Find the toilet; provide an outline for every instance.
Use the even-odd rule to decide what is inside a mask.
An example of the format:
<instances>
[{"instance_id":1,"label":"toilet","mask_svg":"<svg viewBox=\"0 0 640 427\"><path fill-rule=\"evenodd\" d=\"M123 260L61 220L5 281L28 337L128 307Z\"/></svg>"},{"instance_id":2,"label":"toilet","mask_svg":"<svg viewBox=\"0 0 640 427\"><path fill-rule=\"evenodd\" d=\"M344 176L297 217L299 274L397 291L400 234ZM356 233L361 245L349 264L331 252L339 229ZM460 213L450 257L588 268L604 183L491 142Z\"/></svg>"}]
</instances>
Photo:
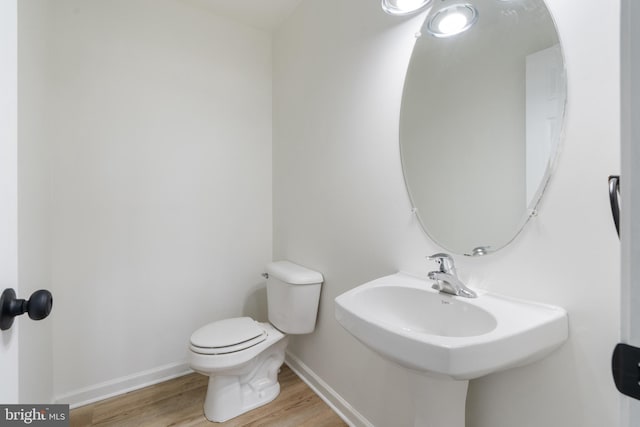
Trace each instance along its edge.
<instances>
[{"instance_id":1,"label":"toilet","mask_svg":"<svg viewBox=\"0 0 640 427\"><path fill-rule=\"evenodd\" d=\"M249 317L230 318L209 323L195 331L191 336L188 357L191 368L195 371L210 377L204 405L204 414L209 421L223 422L270 402L278 396L280 389L277 377L279 369L283 363L289 334L305 334L313 332L315 328L321 285L323 281L322 274L288 261L279 261L268 264L266 268L268 312L269 323L258 322Z\"/></svg>"}]
</instances>

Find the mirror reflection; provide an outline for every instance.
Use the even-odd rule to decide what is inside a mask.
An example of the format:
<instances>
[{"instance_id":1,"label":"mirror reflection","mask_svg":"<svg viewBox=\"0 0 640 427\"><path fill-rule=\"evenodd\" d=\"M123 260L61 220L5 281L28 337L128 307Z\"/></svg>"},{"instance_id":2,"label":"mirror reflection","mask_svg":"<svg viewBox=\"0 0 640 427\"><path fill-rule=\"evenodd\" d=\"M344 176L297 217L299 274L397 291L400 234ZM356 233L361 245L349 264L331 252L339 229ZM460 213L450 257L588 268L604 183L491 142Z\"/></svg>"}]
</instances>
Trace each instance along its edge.
<instances>
[{"instance_id":1,"label":"mirror reflection","mask_svg":"<svg viewBox=\"0 0 640 427\"><path fill-rule=\"evenodd\" d=\"M400 142L404 175L411 199L423 228L434 241L448 251L459 254L480 255L500 249L513 240L537 206L548 181L560 138L566 97L566 81L559 39L551 16L542 0L475 0L461 3L450 0L438 0L429 13L415 44L405 82L400 119ZM472 6L477 13L474 24L450 36L434 34L432 18L453 5Z\"/></svg>"}]
</instances>

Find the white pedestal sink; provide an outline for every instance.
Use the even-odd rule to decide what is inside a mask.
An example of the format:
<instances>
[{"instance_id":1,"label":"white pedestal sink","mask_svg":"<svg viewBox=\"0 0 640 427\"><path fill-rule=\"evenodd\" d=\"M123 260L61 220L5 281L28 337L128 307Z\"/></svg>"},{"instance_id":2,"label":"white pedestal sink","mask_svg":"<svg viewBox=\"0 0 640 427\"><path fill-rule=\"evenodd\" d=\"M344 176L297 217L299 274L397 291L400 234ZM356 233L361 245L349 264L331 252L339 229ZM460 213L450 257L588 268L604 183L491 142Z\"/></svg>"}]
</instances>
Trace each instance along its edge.
<instances>
[{"instance_id":1,"label":"white pedestal sink","mask_svg":"<svg viewBox=\"0 0 640 427\"><path fill-rule=\"evenodd\" d=\"M443 294L430 288L432 282L403 273L397 273L361 285L335 298L335 315L340 324L355 337L371 349L405 367L419 371L414 378L412 394L416 397L415 427L464 427L465 404L468 381L497 371L523 365L541 359L563 343L568 338L568 321L566 311L562 308L519 300L480 291L477 298L467 298Z\"/></svg>"}]
</instances>

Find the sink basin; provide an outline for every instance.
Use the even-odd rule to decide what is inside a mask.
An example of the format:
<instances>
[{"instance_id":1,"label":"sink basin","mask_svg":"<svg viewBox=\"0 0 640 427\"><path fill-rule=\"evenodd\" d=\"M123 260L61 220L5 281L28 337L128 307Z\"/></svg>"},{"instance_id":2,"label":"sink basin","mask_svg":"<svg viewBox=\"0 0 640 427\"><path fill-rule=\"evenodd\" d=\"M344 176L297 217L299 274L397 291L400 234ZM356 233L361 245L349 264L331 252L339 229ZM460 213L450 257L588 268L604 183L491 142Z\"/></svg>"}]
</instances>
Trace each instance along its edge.
<instances>
[{"instance_id":1,"label":"sink basin","mask_svg":"<svg viewBox=\"0 0 640 427\"><path fill-rule=\"evenodd\" d=\"M558 307L529 302L480 291L477 298L467 298L443 294L431 288L432 282L403 273L397 273L361 285L335 298L335 315L340 324L355 337L371 349L405 367L458 380L469 380L501 370L523 365L541 359L564 342L568 336L568 321L566 311Z\"/></svg>"}]
</instances>

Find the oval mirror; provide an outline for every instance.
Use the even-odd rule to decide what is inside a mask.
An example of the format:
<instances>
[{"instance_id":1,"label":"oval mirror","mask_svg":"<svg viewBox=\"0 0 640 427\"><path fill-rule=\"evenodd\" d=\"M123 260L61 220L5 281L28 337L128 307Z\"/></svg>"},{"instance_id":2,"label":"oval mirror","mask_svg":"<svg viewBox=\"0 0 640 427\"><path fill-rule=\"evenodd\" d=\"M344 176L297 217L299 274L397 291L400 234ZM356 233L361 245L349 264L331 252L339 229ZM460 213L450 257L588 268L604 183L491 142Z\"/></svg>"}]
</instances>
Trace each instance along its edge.
<instances>
[{"instance_id":1,"label":"oval mirror","mask_svg":"<svg viewBox=\"0 0 640 427\"><path fill-rule=\"evenodd\" d=\"M417 38L406 76L400 116L400 144L404 177L412 203L424 230L436 243L452 253L471 255L482 255L502 248L515 238L535 210L548 181L559 144L566 98L566 80L559 39L551 16L542 0L474 0L461 2L453 0L436 0ZM451 36L438 32L451 6L475 10L468 15L476 22L464 31Z\"/></svg>"}]
</instances>

